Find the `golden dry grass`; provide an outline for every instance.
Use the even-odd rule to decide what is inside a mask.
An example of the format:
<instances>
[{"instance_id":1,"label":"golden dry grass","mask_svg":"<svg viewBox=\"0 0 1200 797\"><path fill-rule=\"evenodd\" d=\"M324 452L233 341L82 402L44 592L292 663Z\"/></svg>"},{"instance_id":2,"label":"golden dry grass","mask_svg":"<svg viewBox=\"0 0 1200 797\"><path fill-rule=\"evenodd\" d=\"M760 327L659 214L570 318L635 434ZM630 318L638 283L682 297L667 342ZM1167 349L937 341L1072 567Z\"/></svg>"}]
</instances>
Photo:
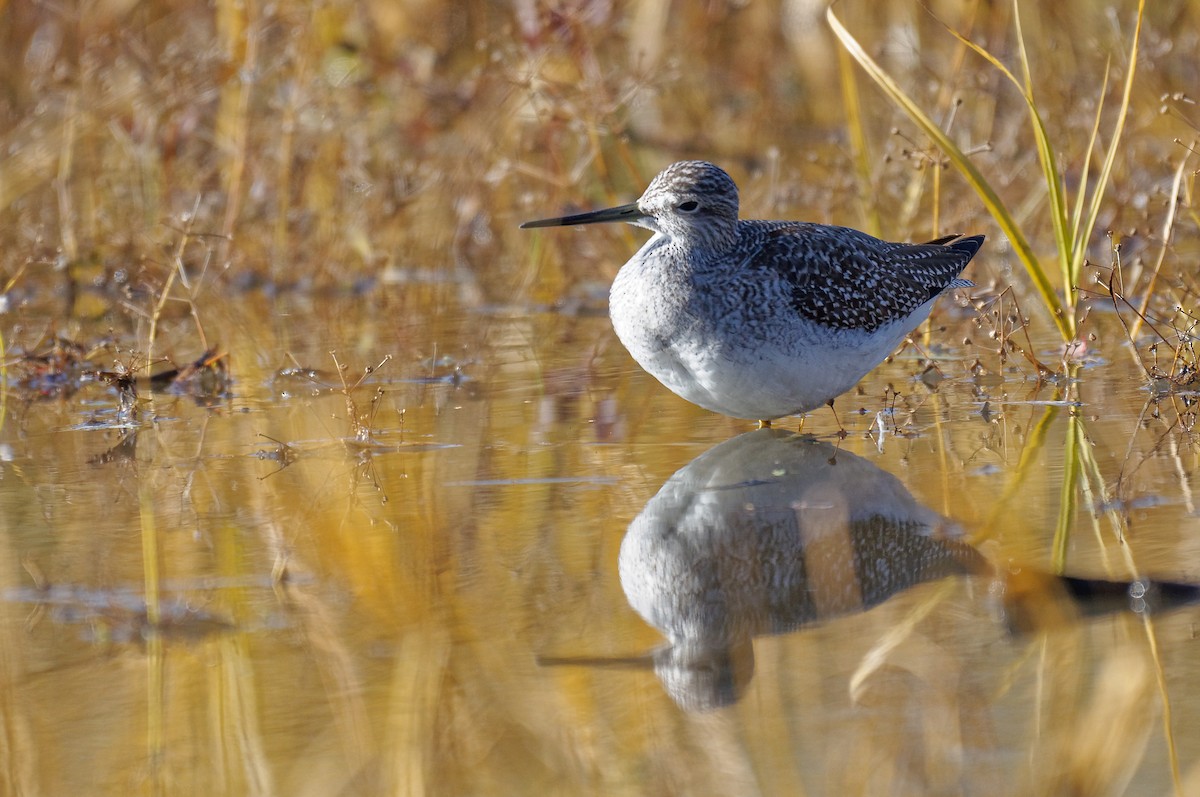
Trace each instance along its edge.
<instances>
[{"instance_id":1,"label":"golden dry grass","mask_svg":"<svg viewBox=\"0 0 1200 797\"><path fill-rule=\"evenodd\" d=\"M902 388L884 463L923 500L971 526L995 560L1083 568L1115 578L1193 561L1194 323L1197 314L1194 86L1200 3L1149 4L1126 130L1087 253L1079 336L1121 366L1081 365L1054 350L1054 327L999 232L935 148L851 67L812 3L399 2L0 2L0 276L8 302L4 339L30 348L51 334L79 335L135 369L151 354L189 359L218 342L230 354L243 413L161 394L133 444L81 431L84 401L6 406L5 438L19 453L3 494L5 595L28 587L27 571L108 597L114 584L134 583L146 600L141 612L38 622L24 603L6 604L0 648L5 784L12 793L95 790L275 793L906 793L1122 794L1127 781L1184 794L1197 777L1188 618L1147 625L1126 617L1016 642L999 631L969 584L940 585L814 633L762 640L751 698L719 715L681 715L649 672L536 667L535 653L643 653L661 640L627 608L613 574L622 527L675 468L736 425L664 402L652 383L633 381L597 317L530 313L541 304L585 309L637 240L628 230L555 237L519 232L520 219L633 198L661 165L691 155L721 162L738 178L746 213L848 224L911 240L952 231L990 234L976 272L978 314L943 312L941 338L970 336L977 367L949 373L967 386L938 395L905 381L917 367L902 357L881 371ZM855 1L838 6L846 26L994 183L1039 258L1055 253L1055 229L1022 96L918 6ZM1133 12L1069 3L1022 5L1024 36L1039 105L1065 175L1082 175L1109 56L1114 71L1102 120L1110 124ZM1012 67L1019 62L1009 4L934 2L937 16ZM182 591L199 640L117 638L162 618ZM1139 498L1166 495L1166 543L1138 539ZM315 384L272 381L287 355L328 371ZM1161 400L1124 429L1103 420L1128 419L1144 371ZM378 362L390 390L375 406L376 384L338 391ZM846 402L881 409L876 392Z\"/></svg>"}]
</instances>

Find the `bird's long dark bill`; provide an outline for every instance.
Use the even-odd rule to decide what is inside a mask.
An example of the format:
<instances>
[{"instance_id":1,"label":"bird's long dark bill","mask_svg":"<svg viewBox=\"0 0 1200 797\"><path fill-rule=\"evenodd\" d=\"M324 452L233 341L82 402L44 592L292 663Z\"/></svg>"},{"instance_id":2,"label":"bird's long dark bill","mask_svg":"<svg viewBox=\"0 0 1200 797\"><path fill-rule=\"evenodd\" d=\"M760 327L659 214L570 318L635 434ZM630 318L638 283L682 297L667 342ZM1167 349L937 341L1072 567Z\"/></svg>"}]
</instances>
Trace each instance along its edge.
<instances>
[{"instance_id":1,"label":"bird's long dark bill","mask_svg":"<svg viewBox=\"0 0 1200 797\"><path fill-rule=\"evenodd\" d=\"M635 202L621 206L574 215L524 222L519 227L523 229L546 227L568 226L612 222L624 222L635 223L646 216L638 207Z\"/></svg>"}]
</instances>

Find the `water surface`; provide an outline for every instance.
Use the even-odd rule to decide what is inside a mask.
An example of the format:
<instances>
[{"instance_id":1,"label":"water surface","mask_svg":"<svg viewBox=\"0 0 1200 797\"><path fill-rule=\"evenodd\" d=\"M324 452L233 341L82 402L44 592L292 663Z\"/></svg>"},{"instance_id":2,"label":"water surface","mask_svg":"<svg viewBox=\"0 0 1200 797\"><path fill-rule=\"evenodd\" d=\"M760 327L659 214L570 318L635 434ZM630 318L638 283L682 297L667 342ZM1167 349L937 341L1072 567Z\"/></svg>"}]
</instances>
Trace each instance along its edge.
<instances>
[{"instance_id":1,"label":"water surface","mask_svg":"<svg viewBox=\"0 0 1200 797\"><path fill-rule=\"evenodd\" d=\"M1112 601L1075 602L1050 573L1121 582L1142 576L1194 582L1200 569L1189 457L1143 407L1149 395L1119 355L1102 368L1083 364L1068 390L1015 371L990 381L971 372L970 311L947 307L935 390L910 349L837 403L845 441L828 409L767 432L690 407L641 372L617 344L604 315L506 307L466 307L447 294L436 312L422 312L395 286L378 298L237 298L207 322L229 331L229 390L206 400L143 388L134 410L121 417L115 387L91 383L71 397L40 399L11 392L4 431L4 656L13 791L55 793L90 791L510 793L1047 793L1082 776L1160 794L1197 759L1194 607L1140 614L1121 587ZM1062 490L1070 426L1075 423L1106 482L1075 495L1063 530Z\"/></svg>"}]
</instances>

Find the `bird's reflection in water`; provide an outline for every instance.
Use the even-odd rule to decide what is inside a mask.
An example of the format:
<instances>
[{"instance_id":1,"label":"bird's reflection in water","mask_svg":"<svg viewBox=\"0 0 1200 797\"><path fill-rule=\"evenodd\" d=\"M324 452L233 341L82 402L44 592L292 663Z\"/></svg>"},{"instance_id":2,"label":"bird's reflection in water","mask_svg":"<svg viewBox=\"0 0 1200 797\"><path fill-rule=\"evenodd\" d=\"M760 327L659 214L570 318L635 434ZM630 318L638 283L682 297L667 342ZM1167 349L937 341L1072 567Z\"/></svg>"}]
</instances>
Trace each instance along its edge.
<instances>
[{"instance_id":1,"label":"bird's reflection in water","mask_svg":"<svg viewBox=\"0 0 1200 797\"><path fill-rule=\"evenodd\" d=\"M955 526L916 501L899 480L865 460L816 440L775 429L761 429L732 439L709 450L672 476L631 524L619 552L620 582L632 607L667 637L669 644L655 653L655 670L673 699L686 709L703 710L736 701L754 672L752 637L783 632L869 608L916 584L949 576L986 572L990 568L980 553L959 539Z\"/></svg>"},{"instance_id":2,"label":"bird's reflection in water","mask_svg":"<svg viewBox=\"0 0 1200 797\"><path fill-rule=\"evenodd\" d=\"M859 457L820 441L780 430L761 428L716 445L673 475L631 523L620 550L618 575L631 606L669 641L652 654L653 668L673 700L687 710L702 711L737 702L754 673L753 637L776 634L868 609L917 584L957 575L994 575L989 594L1013 631L1043 626L1064 615L1057 603L1068 602L1070 616L1132 608L1138 611L1196 599L1197 587L1147 582L1124 584L1052 576L1027 570L995 573L988 559L962 539L954 523L917 502L897 478ZM646 656L629 659L541 657L542 664L648 667Z\"/></svg>"}]
</instances>

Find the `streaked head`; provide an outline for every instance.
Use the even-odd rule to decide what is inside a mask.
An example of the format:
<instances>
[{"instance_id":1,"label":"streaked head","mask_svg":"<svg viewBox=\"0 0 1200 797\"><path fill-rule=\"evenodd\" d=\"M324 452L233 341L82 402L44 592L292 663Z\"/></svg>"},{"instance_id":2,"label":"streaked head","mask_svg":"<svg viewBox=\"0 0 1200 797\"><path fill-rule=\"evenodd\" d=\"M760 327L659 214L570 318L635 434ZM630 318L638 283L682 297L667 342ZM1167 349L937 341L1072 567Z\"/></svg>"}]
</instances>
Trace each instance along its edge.
<instances>
[{"instance_id":1,"label":"streaked head","mask_svg":"<svg viewBox=\"0 0 1200 797\"><path fill-rule=\"evenodd\" d=\"M569 216L522 223L521 228L574 225L622 221L659 232L673 239L719 251L732 244L735 239L739 205L738 191L735 183L725 171L707 161L681 161L667 167L655 177L637 202L613 208Z\"/></svg>"},{"instance_id":2,"label":"streaked head","mask_svg":"<svg viewBox=\"0 0 1200 797\"><path fill-rule=\"evenodd\" d=\"M716 243L734 233L739 209L739 196L736 184L724 170L707 161L680 161L666 168L653 179L637 203L640 209L652 218L654 224L651 228L672 237Z\"/></svg>"}]
</instances>

